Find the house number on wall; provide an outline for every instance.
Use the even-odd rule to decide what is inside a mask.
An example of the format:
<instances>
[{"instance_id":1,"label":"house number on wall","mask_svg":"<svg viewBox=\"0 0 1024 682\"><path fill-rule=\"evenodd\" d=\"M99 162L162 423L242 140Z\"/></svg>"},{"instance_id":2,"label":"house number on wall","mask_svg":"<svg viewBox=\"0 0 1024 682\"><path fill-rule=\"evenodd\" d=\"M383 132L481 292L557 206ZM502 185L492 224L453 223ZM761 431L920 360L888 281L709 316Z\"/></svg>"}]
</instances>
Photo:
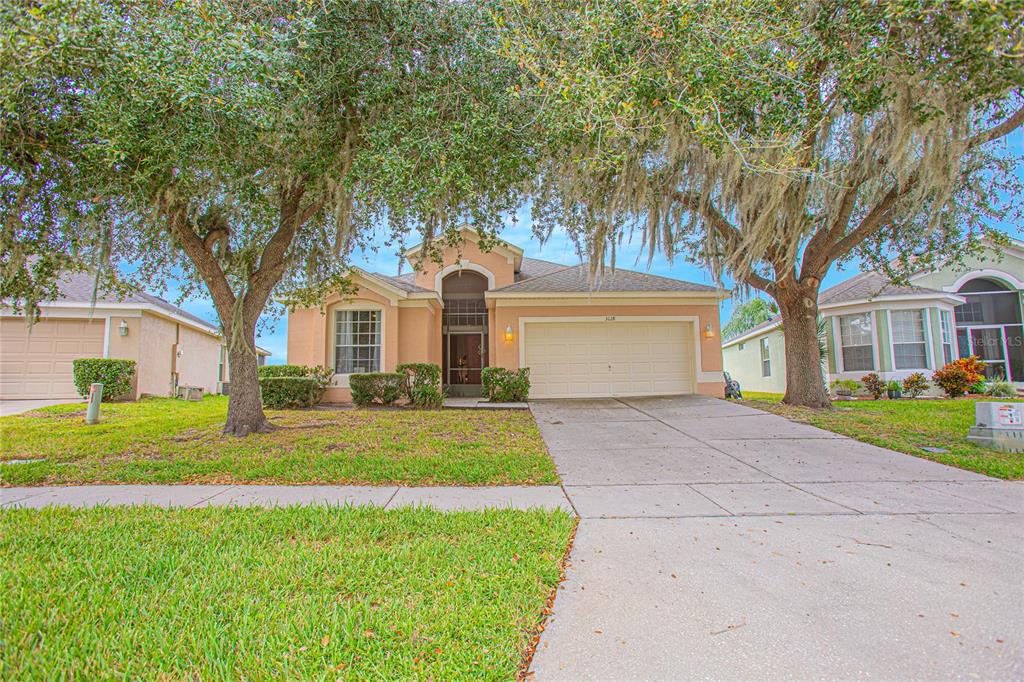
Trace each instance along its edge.
<instances>
[{"instance_id":1,"label":"house number on wall","mask_svg":"<svg viewBox=\"0 0 1024 682\"><path fill-rule=\"evenodd\" d=\"M615 321L617 317L613 316L606 316L605 319L607 321Z\"/></svg>"}]
</instances>

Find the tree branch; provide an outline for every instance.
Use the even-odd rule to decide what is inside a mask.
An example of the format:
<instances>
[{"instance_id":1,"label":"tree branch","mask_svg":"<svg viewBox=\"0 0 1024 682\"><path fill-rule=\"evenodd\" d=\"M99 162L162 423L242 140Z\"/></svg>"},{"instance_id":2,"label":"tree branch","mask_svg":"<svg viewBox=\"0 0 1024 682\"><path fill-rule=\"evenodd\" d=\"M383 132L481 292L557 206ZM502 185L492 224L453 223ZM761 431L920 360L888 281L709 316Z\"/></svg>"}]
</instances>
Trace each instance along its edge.
<instances>
[{"instance_id":1,"label":"tree branch","mask_svg":"<svg viewBox=\"0 0 1024 682\"><path fill-rule=\"evenodd\" d=\"M249 276L249 285L245 297L244 314L247 321L256 316L262 311L271 293L282 277L286 264L286 255L302 222L302 213L299 208L305 191L303 181L299 180L281 193L280 212L278 228L268 242L261 255L259 267Z\"/></svg>"},{"instance_id":2,"label":"tree branch","mask_svg":"<svg viewBox=\"0 0 1024 682\"><path fill-rule=\"evenodd\" d=\"M232 309L235 302L235 296L222 269L214 256L196 232L189 219L185 202L175 196L173 189L167 189L161 197L159 204L162 212L166 217L170 233L175 238L192 261L208 288L223 326L227 329L232 317Z\"/></svg>"},{"instance_id":3,"label":"tree branch","mask_svg":"<svg viewBox=\"0 0 1024 682\"><path fill-rule=\"evenodd\" d=\"M967 140L967 145L969 149L989 142L1007 135L1014 130L1024 124L1024 106L1004 121L982 132Z\"/></svg>"},{"instance_id":4,"label":"tree branch","mask_svg":"<svg viewBox=\"0 0 1024 682\"><path fill-rule=\"evenodd\" d=\"M915 186L917 181L916 177L911 177L903 187L894 184L879 203L874 206L857 227L836 243L830 254L833 261L843 257L864 240L883 227L896 203Z\"/></svg>"},{"instance_id":5,"label":"tree branch","mask_svg":"<svg viewBox=\"0 0 1024 682\"><path fill-rule=\"evenodd\" d=\"M859 189L859 185L847 189L842 196L836 216L832 223L817 230L805 248L800 269L800 279L807 277L823 278L834 259L831 255L831 251L837 241L844 233L856 204L856 199Z\"/></svg>"},{"instance_id":6,"label":"tree branch","mask_svg":"<svg viewBox=\"0 0 1024 682\"><path fill-rule=\"evenodd\" d=\"M734 251L738 250L741 237L739 229L730 223L726 217L716 208L696 194L685 194L676 192L675 198L686 210L693 211L703 216L714 233L725 242L727 248ZM773 295L775 283L760 275L750 272L741 279L748 285Z\"/></svg>"}]
</instances>

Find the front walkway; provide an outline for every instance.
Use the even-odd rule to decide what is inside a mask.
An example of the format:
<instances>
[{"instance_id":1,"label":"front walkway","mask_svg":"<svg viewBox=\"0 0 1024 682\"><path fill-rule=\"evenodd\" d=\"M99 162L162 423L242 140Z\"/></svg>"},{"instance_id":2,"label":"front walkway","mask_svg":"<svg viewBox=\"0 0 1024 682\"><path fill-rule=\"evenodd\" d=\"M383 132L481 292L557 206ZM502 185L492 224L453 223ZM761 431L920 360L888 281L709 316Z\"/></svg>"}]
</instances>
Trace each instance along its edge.
<instances>
[{"instance_id":1,"label":"front walkway","mask_svg":"<svg viewBox=\"0 0 1024 682\"><path fill-rule=\"evenodd\" d=\"M538 402L532 407L575 508L581 517L568 572L531 666L537 680L622 679L942 679L955 678L1020 679L1024 671L1024 484L1000 481L875 447L739 405L702 397Z\"/></svg>"}]
</instances>

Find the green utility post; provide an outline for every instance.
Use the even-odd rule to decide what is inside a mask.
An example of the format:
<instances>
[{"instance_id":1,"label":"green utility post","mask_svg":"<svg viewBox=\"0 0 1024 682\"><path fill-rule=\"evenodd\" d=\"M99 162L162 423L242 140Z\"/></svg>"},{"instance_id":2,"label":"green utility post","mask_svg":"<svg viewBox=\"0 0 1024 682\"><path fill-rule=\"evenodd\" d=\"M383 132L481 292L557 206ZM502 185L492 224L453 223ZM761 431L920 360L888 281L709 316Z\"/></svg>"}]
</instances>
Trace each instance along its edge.
<instances>
[{"instance_id":1,"label":"green utility post","mask_svg":"<svg viewBox=\"0 0 1024 682\"><path fill-rule=\"evenodd\" d=\"M103 387L103 383L92 383L89 390L86 419L86 424L94 424L98 423L99 419L100 404L102 399Z\"/></svg>"}]
</instances>

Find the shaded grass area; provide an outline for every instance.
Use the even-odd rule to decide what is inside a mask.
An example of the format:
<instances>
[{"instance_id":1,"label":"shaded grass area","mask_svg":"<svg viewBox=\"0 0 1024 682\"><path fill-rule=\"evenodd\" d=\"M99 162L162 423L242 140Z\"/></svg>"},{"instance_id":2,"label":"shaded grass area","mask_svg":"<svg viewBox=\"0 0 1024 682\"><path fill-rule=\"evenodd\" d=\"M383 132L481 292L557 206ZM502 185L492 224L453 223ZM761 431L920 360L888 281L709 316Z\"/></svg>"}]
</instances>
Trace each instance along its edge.
<instances>
[{"instance_id":1,"label":"shaded grass area","mask_svg":"<svg viewBox=\"0 0 1024 682\"><path fill-rule=\"evenodd\" d=\"M0 679L55 679L71 673L84 679L512 679L560 577L560 565L575 521L562 511L499 511L443 513L424 508L391 510L328 507L163 509L152 507L104 507L89 509L4 510L0 520Z\"/></svg>"},{"instance_id":2,"label":"shaded grass area","mask_svg":"<svg viewBox=\"0 0 1024 682\"><path fill-rule=\"evenodd\" d=\"M1024 479L1024 454L984 448L967 441L968 428L975 423L975 399L920 399L835 401L832 411L787 406L781 403L781 394L745 393L745 403L751 406L872 444L964 469L1003 479ZM946 448L947 453L926 452L923 447ZM1015 400L982 398L1002 402Z\"/></svg>"},{"instance_id":3,"label":"shaded grass area","mask_svg":"<svg viewBox=\"0 0 1024 682\"><path fill-rule=\"evenodd\" d=\"M103 406L101 424L85 426L82 405L53 406L18 416L0 418L0 461L34 459L41 461L0 465L0 480L5 485L108 483L297 483L447 485L550 484L560 481L531 414L527 411L501 410L305 410L267 411L275 431L238 438L220 434L227 410L227 397L211 396L198 403L159 398Z\"/></svg>"}]
</instances>

